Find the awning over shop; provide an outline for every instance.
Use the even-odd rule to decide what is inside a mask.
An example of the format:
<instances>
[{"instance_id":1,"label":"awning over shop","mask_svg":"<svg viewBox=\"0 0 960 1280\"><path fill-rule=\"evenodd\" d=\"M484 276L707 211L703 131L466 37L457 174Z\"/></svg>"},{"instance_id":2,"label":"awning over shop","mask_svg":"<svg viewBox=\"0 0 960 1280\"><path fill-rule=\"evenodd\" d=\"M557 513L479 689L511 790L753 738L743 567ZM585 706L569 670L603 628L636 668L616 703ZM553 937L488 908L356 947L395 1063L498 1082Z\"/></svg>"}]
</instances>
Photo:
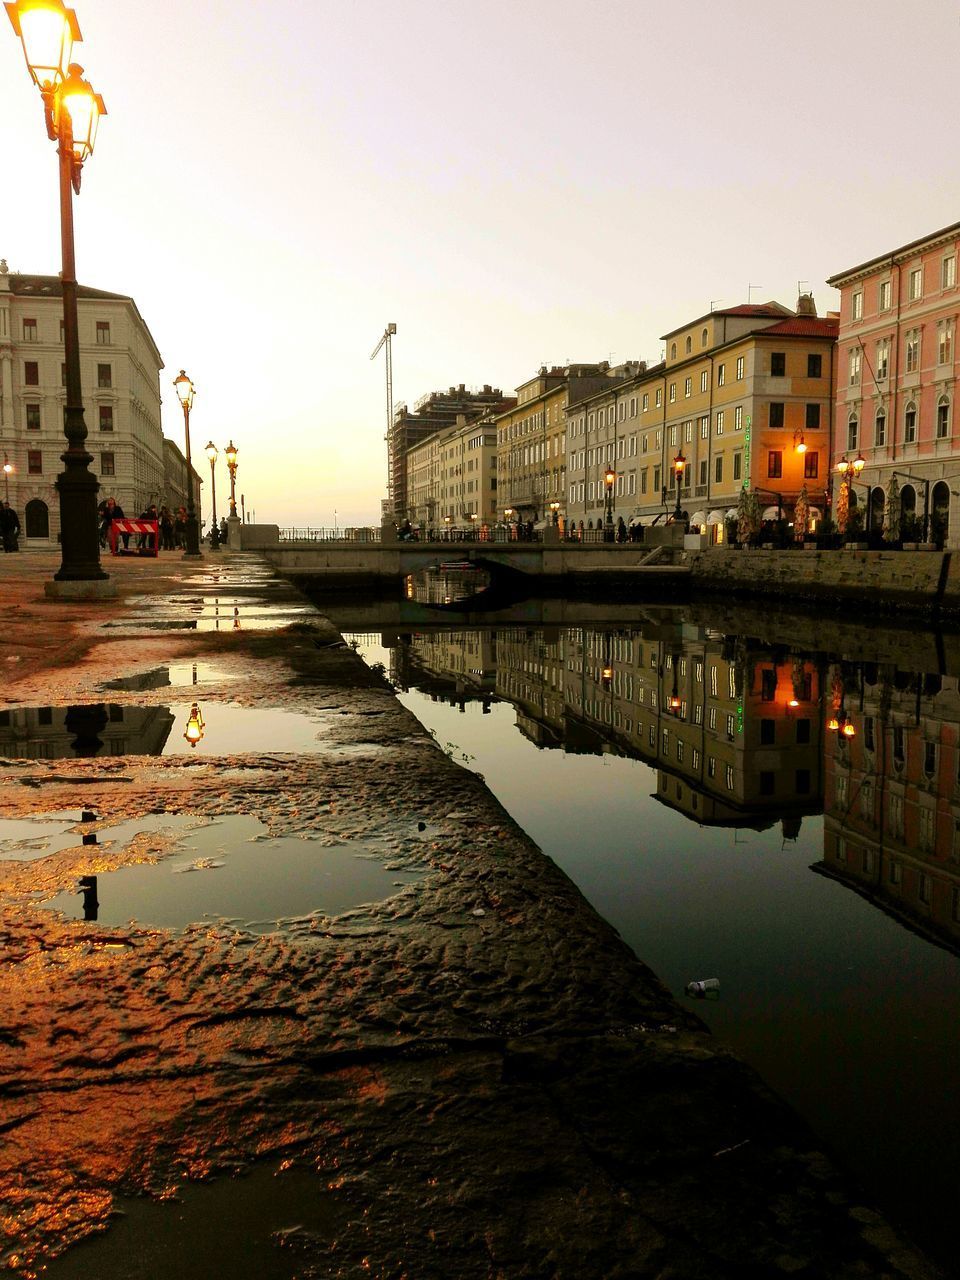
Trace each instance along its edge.
<instances>
[{"instance_id":1,"label":"awning over shop","mask_svg":"<svg viewBox=\"0 0 960 1280\"><path fill-rule=\"evenodd\" d=\"M738 518L738 512L737 508L729 508L726 514L726 518L730 519L734 519Z\"/></svg>"},{"instance_id":2,"label":"awning over shop","mask_svg":"<svg viewBox=\"0 0 960 1280\"><path fill-rule=\"evenodd\" d=\"M714 509L707 514L707 524L722 524L725 518L723 513L721 511Z\"/></svg>"},{"instance_id":3,"label":"awning over shop","mask_svg":"<svg viewBox=\"0 0 960 1280\"><path fill-rule=\"evenodd\" d=\"M761 518L763 521L776 520L780 517L780 510L775 506L770 506L763 510Z\"/></svg>"},{"instance_id":4,"label":"awning over shop","mask_svg":"<svg viewBox=\"0 0 960 1280\"><path fill-rule=\"evenodd\" d=\"M706 523L706 516L705 512L701 510L702 511L695 512L690 519L690 523L694 525L701 525Z\"/></svg>"}]
</instances>

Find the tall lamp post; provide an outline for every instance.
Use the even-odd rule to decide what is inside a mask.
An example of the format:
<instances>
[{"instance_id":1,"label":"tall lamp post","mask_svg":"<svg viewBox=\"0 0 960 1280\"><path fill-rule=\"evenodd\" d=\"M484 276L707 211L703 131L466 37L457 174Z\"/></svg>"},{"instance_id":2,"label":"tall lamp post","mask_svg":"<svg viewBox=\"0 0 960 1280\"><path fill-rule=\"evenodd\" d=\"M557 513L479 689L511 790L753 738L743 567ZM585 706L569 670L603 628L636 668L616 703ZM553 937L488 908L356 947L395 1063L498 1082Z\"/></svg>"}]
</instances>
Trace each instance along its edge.
<instances>
[{"instance_id":1,"label":"tall lamp post","mask_svg":"<svg viewBox=\"0 0 960 1280\"><path fill-rule=\"evenodd\" d=\"M676 501L674 518L677 522L681 516L681 488L687 461L681 449L675 457L673 462L676 492Z\"/></svg>"},{"instance_id":2,"label":"tall lamp post","mask_svg":"<svg viewBox=\"0 0 960 1280\"><path fill-rule=\"evenodd\" d=\"M230 519L237 519L237 507L235 495L235 488L238 450L231 440L224 450L230 479Z\"/></svg>"},{"instance_id":3,"label":"tall lamp post","mask_svg":"<svg viewBox=\"0 0 960 1280\"><path fill-rule=\"evenodd\" d=\"M612 540L613 534L613 492L616 479L616 473L612 464L608 464L604 474L605 497L604 540Z\"/></svg>"},{"instance_id":4,"label":"tall lamp post","mask_svg":"<svg viewBox=\"0 0 960 1280\"><path fill-rule=\"evenodd\" d=\"M211 473L211 496L212 518L210 538L210 546L213 551L219 550L220 544L219 529L217 521L215 481L215 465L218 455L217 447L211 439L205 447L205 451L210 463Z\"/></svg>"},{"instance_id":5,"label":"tall lamp post","mask_svg":"<svg viewBox=\"0 0 960 1280\"><path fill-rule=\"evenodd\" d=\"M5 450L4 455L3 471L4 473L4 499L9 505L9 475L13 472L14 468L10 462L7 454Z\"/></svg>"},{"instance_id":6,"label":"tall lamp post","mask_svg":"<svg viewBox=\"0 0 960 1280\"><path fill-rule=\"evenodd\" d=\"M93 459L87 450L80 368L72 193L80 193L82 166L93 152L99 118L107 113L102 98L82 76L83 68L70 60L74 44L82 40L75 11L65 7L62 0L7 0L5 7L16 35L21 39L27 67L42 96L48 138L58 144L59 169L64 345L66 395L63 431L68 445L61 457L64 467L56 482L60 505L61 568L54 576L54 583L107 583L110 577L101 568L97 503L98 479L88 468ZM81 594L115 595L115 587L85 588ZM76 594L69 588L57 588L48 583L49 595Z\"/></svg>"},{"instance_id":7,"label":"tall lamp post","mask_svg":"<svg viewBox=\"0 0 960 1280\"><path fill-rule=\"evenodd\" d=\"M195 395L195 386L182 368L173 383L182 406L184 418L187 496L186 547L183 559L201 559L199 543L199 528L194 496L190 435L190 413Z\"/></svg>"},{"instance_id":8,"label":"tall lamp post","mask_svg":"<svg viewBox=\"0 0 960 1280\"><path fill-rule=\"evenodd\" d=\"M841 484L847 486L849 504L849 493L854 489L854 478L858 479L866 464L862 454L858 452L857 457L850 462L844 454L836 465L836 469L841 476ZM863 534L869 536L871 523L873 490L871 486L867 485L867 502Z\"/></svg>"}]
</instances>

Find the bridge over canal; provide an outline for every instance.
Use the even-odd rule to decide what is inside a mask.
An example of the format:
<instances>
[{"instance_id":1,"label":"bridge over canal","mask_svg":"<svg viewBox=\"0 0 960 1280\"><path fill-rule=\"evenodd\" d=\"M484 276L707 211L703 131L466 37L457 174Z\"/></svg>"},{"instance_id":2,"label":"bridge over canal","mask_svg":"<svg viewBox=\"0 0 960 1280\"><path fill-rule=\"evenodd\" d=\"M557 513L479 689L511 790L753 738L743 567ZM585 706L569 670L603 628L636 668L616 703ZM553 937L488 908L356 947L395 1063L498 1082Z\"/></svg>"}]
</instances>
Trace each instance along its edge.
<instances>
[{"instance_id":1,"label":"bridge over canal","mask_svg":"<svg viewBox=\"0 0 960 1280\"><path fill-rule=\"evenodd\" d=\"M285 576L296 580L309 579L312 586L321 588L375 581L394 581L427 569L449 566L476 566L489 572L494 585L534 586L534 581L560 589L576 581L634 581L662 592L686 581L690 570L674 561L677 549L672 536L653 543L566 542L558 539L539 541L404 541L342 538L282 539L276 526L242 526L242 549L259 551Z\"/></svg>"}]
</instances>

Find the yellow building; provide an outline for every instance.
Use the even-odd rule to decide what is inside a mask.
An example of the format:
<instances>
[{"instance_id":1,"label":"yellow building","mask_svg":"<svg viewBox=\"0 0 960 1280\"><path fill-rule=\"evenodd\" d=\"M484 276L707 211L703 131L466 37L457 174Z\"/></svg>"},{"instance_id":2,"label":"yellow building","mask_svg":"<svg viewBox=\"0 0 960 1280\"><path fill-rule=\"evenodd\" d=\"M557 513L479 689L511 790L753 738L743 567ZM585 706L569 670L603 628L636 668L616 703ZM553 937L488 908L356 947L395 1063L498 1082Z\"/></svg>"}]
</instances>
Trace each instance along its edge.
<instances>
[{"instance_id":1,"label":"yellow building","mask_svg":"<svg viewBox=\"0 0 960 1280\"><path fill-rule=\"evenodd\" d=\"M801 295L796 314L777 303L740 306L709 314L664 336L666 357L663 379L663 472L675 500L675 458L683 460L681 504L693 526L717 525L735 507L742 488L756 488L771 516L781 512L789 519L801 488L806 486L809 501L822 514L827 505L833 394L833 372L838 323L836 316L818 317L812 295Z\"/></svg>"},{"instance_id":2,"label":"yellow building","mask_svg":"<svg viewBox=\"0 0 960 1280\"><path fill-rule=\"evenodd\" d=\"M607 362L538 369L537 375L517 387L517 406L496 417L498 462L498 505L500 514L513 521L539 521L551 518L551 511L560 519L567 517L567 412L569 403L624 377L623 370L612 369Z\"/></svg>"}]
</instances>

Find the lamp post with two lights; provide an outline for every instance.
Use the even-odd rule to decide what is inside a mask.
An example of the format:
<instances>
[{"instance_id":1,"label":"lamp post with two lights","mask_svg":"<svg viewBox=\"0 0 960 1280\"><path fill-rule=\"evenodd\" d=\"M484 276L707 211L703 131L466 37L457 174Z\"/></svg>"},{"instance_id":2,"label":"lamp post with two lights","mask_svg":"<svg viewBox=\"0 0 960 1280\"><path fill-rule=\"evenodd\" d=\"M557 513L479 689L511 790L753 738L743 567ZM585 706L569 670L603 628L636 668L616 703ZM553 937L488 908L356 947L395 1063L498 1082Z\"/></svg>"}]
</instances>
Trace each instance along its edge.
<instances>
[{"instance_id":1,"label":"lamp post with two lights","mask_svg":"<svg viewBox=\"0 0 960 1280\"><path fill-rule=\"evenodd\" d=\"M64 433L67 447L61 457L65 467L56 480L60 509L61 567L45 590L51 595L114 596L117 590L101 567L97 503L98 479L88 466L94 460L86 447L87 429L85 425L81 383L73 209L73 193L79 194L83 165L93 153L99 119L107 113L102 98L83 77L83 68L72 60L73 45L82 40L76 13L60 0L7 0L5 7L16 35L20 38L28 70L41 93L48 138L58 144L59 172L65 384Z\"/></svg>"}]
</instances>

